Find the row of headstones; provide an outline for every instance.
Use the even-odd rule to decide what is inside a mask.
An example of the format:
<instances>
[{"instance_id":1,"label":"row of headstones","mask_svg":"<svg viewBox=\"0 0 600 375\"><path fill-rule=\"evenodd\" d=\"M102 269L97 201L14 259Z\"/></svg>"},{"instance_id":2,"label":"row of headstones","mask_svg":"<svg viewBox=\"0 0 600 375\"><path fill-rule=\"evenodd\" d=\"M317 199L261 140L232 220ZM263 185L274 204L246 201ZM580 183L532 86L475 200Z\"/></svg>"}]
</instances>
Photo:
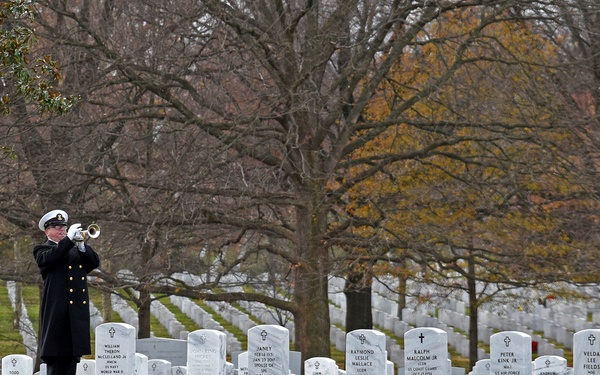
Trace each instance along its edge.
<instances>
[{"instance_id":1,"label":"row of headstones","mask_svg":"<svg viewBox=\"0 0 600 375\"><path fill-rule=\"evenodd\" d=\"M158 358L152 359L136 350L136 328L124 323L106 323L96 327L95 360L82 360L78 367L77 375L126 374L151 375L248 375L279 375L300 374L300 368L290 367L289 330L283 327L274 325L260 325L249 329L248 350L238 355L237 365L226 360L226 338L223 332L203 328L188 334L186 366L172 366L168 360ZM596 374L600 369L600 329L590 329L574 333L574 348L573 367L568 368L566 359L558 356L542 356L532 360L531 336L517 331L505 331L494 334L490 339L490 359L478 361L470 374L475 375L573 375ZM345 370L340 370L332 359L321 357L307 359L303 363L304 375L394 375L394 366L387 358L384 333L374 330L355 330L347 334L345 353ZM423 327L410 330L404 334L405 351L405 367L398 370L398 374L411 375L449 375L454 372L449 356L446 332L437 328ZM33 359L25 355L10 355L2 358L2 375L33 375ZM39 375L44 375L44 369L40 370Z\"/></svg>"},{"instance_id":2,"label":"row of headstones","mask_svg":"<svg viewBox=\"0 0 600 375\"><path fill-rule=\"evenodd\" d=\"M223 332L226 336L227 346L227 350L232 352L241 350L241 343L234 335L227 330L218 322L214 318L211 314L207 312L187 297L183 297L171 295L169 300L197 325L205 329L211 329ZM245 333L251 328L256 325L246 314L229 314L227 321L239 328L242 327ZM181 335L187 335L188 331L182 331Z\"/></svg>"},{"instance_id":3,"label":"row of headstones","mask_svg":"<svg viewBox=\"0 0 600 375\"><path fill-rule=\"evenodd\" d=\"M577 303L569 300L566 304L552 297L540 302L539 292L529 289L523 289L518 291L527 308L513 308L509 305L499 304L489 306L494 310L480 309L478 329L480 340L488 344L492 332L511 329L520 331L535 332L543 332L543 337L538 336L533 338L539 342L539 351L548 354L555 354L560 355L562 351L556 348L552 342L557 342L567 349L572 349L572 333L582 330L600 327L600 308L595 300L583 300ZM443 323L458 329L463 332L469 332L469 317L466 313L466 302L469 296L462 292L462 298L446 298L442 308L437 309L438 319ZM373 302L374 308L397 316L398 304L392 300L395 296L393 292L395 280L390 278L382 282L378 279L373 282ZM584 287L576 287L580 294L597 295L597 290ZM430 306L429 315L435 315L435 307ZM591 322L587 319L589 313L592 317ZM420 311L417 315L424 316ZM342 284L339 279L336 284ZM420 290L425 286L419 285Z\"/></svg>"},{"instance_id":4,"label":"row of headstones","mask_svg":"<svg viewBox=\"0 0 600 375\"><path fill-rule=\"evenodd\" d=\"M250 328L248 336L248 350L239 354L236 358L237 365L226 361L226 338L224 332L208 329L202 329L189 333L187 340L187 357L185 366L174 366L167 360L157 358L151 359L146 355L136 351L136 331L133 326L123 323L105 323L95 328L95 360L82 360L77 367L77 375L123 374L154 375L214 375L245 374L289 375L300 374L302 369L299 359L296 366L291 366L290 361L292 357L289 348L289 329L276 325L261 325ZM394 375L394 365L386 359L385 342L385 334L374 330L356 330L348 334L346 350L347 356L345 366L347 370L340 370L333 359L322 357L309 358L303 362L304 375L374 374L381 375ZM2 375L31 375L33 371L33 359L25 355L12 355L2 358ZM45 366L41 367L39 375L45 375Z\"/></svg>"},{"instance_id":5,"label":"row of headstones","mask_svg":"<svg viewBox=\"0 0 600 375\"><path fill-rule=\"evenodd\" d=\"M449 308L442 308L437 310L437 314L434 306L429 306L430 310L426 306L419 308L405 308L402 312L402 320L397 318L398 304L394 301L389 300L389 286L376 280L373 284L373 319L375 325L391 331L397 336L401 337L404 332L414 326L433 326L447 331L449 338L449 346L463 356L469 356L468 337L464 334L469 332L469 317L465 313L465 302L449 299L446 304ZM562 344L564 348L572 349L572 332L597 327L581 318L577 319L570 315L563 314L564 320L571 322L579 322L579 324L564 327L538 315L528 314L517 309L514 315L518 315L522 318L518 320L483 310L480 314L480 322L478 326L478 340L489 346L489 339L494 332L513 329L531 334L538 346L538 353L544 355L564 355L564 350L556 347L552 341L556 341ZM346 312L343 308L345 301L342 293L333 292L329 295L334 304L342 307L332 309L331 313L332 321L339 324L343 321ZM343 286L343 278L331 278L330 289L334 291L340 291ZM488 358L489 356L484 350L480 349L477 358ZM535 335L533 331L543 331L545 336ZM528 316L527 323L523 321L523 316Z\"/></svg>"}]
</instances>

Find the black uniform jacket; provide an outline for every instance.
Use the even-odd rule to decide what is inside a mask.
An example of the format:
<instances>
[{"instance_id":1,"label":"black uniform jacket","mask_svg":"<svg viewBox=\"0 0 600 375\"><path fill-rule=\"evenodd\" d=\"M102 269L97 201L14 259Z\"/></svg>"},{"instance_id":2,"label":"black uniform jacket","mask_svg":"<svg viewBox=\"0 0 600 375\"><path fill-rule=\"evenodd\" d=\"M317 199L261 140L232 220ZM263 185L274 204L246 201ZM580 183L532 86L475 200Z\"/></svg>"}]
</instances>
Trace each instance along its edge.
<instances>
[{"instance_id":1,"label":"black uniform jacket","mask_svg":"<svg viewBox=\"0 0 600 375\"><path fill-rule=\"evenodd\" d=\"M89 298L86 274L99 267L100 261L98 255L90 246L86 245L86 252L81 252L67 236L58 243L48 240L44 244L35 246L33 253L43 278L43 287L40 310L40 357L59 356L71 356L78 357L91 353L90 336L90 321Z\"/></svg>"}]
</instances>

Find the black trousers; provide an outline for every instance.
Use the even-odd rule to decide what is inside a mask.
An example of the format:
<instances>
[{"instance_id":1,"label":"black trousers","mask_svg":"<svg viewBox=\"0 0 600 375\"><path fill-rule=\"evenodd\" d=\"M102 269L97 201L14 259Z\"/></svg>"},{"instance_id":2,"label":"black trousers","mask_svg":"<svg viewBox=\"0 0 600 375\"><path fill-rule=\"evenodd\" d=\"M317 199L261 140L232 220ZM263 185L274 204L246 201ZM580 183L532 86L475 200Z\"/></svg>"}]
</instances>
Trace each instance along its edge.
<instances>
[{"instance_id":1,"label":"black trousers","mask_svg":"<svg viewBox=\"0 0 600 375\"><path fill-rule=\"evenodd\" d=\"M76 373L77 365L80 361L80 357L45 357L44 362L46 363L47 375L75 375Z\"/></svg>"}]
</instances>

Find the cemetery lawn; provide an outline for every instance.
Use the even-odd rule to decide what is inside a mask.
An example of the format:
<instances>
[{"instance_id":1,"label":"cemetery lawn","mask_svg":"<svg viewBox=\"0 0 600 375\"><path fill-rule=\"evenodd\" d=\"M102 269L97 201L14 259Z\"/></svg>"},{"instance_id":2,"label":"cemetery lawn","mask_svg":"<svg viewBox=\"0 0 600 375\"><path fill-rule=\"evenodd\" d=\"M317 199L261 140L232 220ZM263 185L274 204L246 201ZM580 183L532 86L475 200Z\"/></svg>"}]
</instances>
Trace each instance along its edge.
<instances>
[{"instance_id":1,"label":"cemetery lawn","mask_svg":"<svg viewBox=\"0 0 600 375\"><path fill-rule=\"evenodd\" d=\"M0 356L3 357L10 354L26 354L26 349L23 344L23 340L18 329L13 328L14 313L9 299L6 282L2 281L0 284Z\"/></svg>"}]
</instances>

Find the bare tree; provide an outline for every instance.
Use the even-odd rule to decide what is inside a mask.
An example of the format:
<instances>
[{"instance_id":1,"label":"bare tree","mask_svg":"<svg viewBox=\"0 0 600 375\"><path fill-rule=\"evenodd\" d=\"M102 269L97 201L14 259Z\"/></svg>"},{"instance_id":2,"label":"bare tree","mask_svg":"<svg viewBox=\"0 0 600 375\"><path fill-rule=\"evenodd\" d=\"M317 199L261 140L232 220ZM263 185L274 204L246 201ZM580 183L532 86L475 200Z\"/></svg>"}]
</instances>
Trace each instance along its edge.
<instances>
[{"instance_id":1,"label":"bare tree","mask_svg":"<svg viewBox=\"0 0 600 375\"><path fill-rule=\"evenodd\" d=\"M496 22L505 21L516 5L535 6L536 1L480 0L432 1L187 1L135 0L127 1L39 1L39 30L46 44L64 64L65 88L81 96L81 102L67 117L39 122L25 107L3 122L17 153L18 159L5 167L16 171L15 175L3 171L7 183L20 186L18 190L2 189L3 218L31 234L32 222L48 208L61 207L85 223L99 222L103 232L96 245L112 267L99 272L98 286L110 290L123 287L146 315L152 293L168 293L219 301L251 300L290 312L295 320L296 348L306 358L329 355L328 279L332 275L343 274L369 251L367 262L386 258L390 251L401 248L424 254L436 250L411 239L380 235L364 236L357 227L386 228L382 220L368 220L344 209L349 204L350 191L395 163L406 160L421 161L434 157L460 158L457 149L446 155L449 146L476 143L483 158L491 141L501 134L503 148L530 142L538 124L493 117L450 124L442 118L415 121L415 106L434 97L460 70L490 56L471 54L472 48L491 39L482 31ZM419 50L444 57L435 70L417 58L405 68L425 70L429 75L395 98L392 110L380 117L368 116L367 108L387 80L392 78L392 69L407 53ZM410 149L383 148L361 158L357 151L399 124L406 124L424 136ZM480 15L475 26L440 38L431 38L428 32L447 17L476 6ZM193 285L176 276L186 271L200 278ZM503 56L495 62L520 64L518 56ZM482 159L462 158L467 166ZM2 277L18 277L7 270ZM470 129L482 130L475 138Z\"/></svg>"}]
</instances>

